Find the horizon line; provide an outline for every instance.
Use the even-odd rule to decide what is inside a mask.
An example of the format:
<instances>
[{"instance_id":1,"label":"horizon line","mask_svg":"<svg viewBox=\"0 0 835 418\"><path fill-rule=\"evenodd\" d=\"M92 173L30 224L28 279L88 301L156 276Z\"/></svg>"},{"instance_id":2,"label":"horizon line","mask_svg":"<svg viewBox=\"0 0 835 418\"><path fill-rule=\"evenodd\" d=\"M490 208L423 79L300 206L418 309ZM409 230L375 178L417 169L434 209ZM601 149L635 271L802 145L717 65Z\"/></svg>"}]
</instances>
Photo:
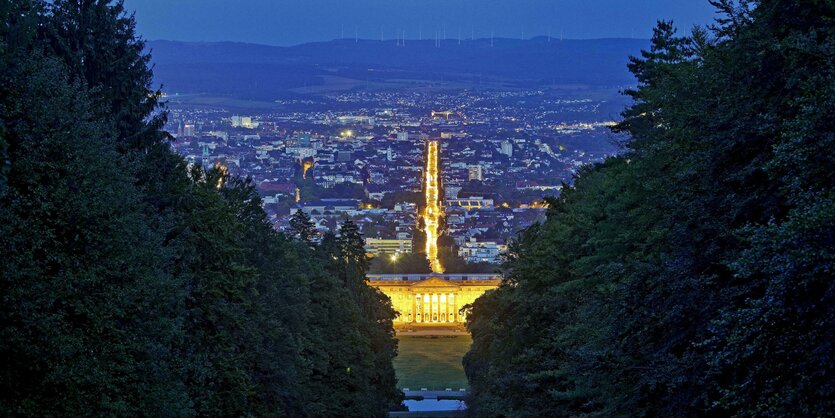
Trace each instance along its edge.
<instances>
[{"instance_id":1,"label":"horizon line","mask_svg":"<svg viewBox=\"0 0 835 418\"><path fill-rule=\"evenodd\" d=\"M146 43L153 42L189 43L194 44L242 44L273 47L296 47L305 45L337 42L356 43L361 41L365 43L378 43L383 44L392 42L396 43L404 40L395 38L382 40L370 38L349 38L335 38L328 40L319 40L290 44L275 44L247 41L225 40L199 40L155 39L143 39ZM568 38L560 39L552 37L550 43L557 43L567 41L585 41L618 40L650 41L650 38L625 37L574 38ZM530 41L540 39L547 39L548 35L542 35L529 38L497 37L492 38L492 41L515 41L519 42ZM421 43L435 43L436 39L416 39L406 38L404 42ZM460 43L469 42L491 42L491 37L485 38L461 39ZM444 42L453 42L457 44L460 41L456 38L447 38L438 39Z\"/></svg>"}]
</instances>

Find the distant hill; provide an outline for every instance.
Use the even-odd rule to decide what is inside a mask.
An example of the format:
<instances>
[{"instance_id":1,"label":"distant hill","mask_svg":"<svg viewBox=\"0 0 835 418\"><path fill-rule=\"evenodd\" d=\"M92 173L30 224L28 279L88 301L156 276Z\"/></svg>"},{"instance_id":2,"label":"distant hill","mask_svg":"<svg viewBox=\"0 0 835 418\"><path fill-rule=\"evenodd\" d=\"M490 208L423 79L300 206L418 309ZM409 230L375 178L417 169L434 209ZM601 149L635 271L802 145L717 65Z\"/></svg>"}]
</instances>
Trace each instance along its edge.
<instances>
[{"instance_id":1,"label":"distant hill","mask_svg":"<svg viewBox=\"0 0 835 418\"><path fill-rule=\"evenodd\" d=\"M596 86L619 86L635 82L626 68L629 55L635 55L648 46L648 40L616 39L548 41L544 37L529 40L502 39L473 41L444 40L438 48L433 41L406 41L405 46L398 46L395 41L340 40L283 47L228 42L202 43L151 41L147 45L154 58L156 79L170 92L217 94L257 100L272 99L296 92L319 92L355 88L364 86L391 87L441 82L456 85L497 85L533 86L557 84L580 84Z\"/></svg>"}]
</instances>

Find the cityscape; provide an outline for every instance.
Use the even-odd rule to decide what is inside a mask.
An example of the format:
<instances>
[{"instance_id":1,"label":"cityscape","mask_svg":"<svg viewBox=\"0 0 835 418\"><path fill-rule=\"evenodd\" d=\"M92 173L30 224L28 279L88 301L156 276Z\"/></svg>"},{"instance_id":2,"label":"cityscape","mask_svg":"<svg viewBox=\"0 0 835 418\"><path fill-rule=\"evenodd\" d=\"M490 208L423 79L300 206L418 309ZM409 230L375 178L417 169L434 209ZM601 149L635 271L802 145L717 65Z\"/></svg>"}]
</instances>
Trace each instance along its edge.
<instances>
[{"instance_id":1,"label":"cityscape","mask_svg":"<svg viewBox=\"0 0 835 418\"><path fill-rule=\"evenodd\" d=\"M0 367L0 417L496 418L609 417L835 417L835 1L784 0L586 1L524 0L0 0Z\"/></svg>"},{"instance_id":2,"label":"cityscape","mask_svg":"<svg viewBox=\"0 0 835 418\"><path fill-rule=\"evenodd\" d=\"M228 109L182 104L171 94L168 130L175 138L171 146L191 164L225 167L231 174L252 179L262 197L267 214L277 230L288 231L290 216L301 209L315 222L318 233L335 232L340 221L348 217L361 227L370 254L392 262L406 254L438 252L428 243L438 240L463 263L453 264L463 271L493 271L500 263L510 241L519 232L544 219L546 196L555 196L580 168L619 153L617 138L610 131L618 99L615 91L603 99L585 97L583 93L567 93L539 90L508 91L469 91L433 93L373 91L338 94L280 104L285 110L266 113L243 113ZM427 206L423 194L429 146L439 148L439 178L443 193L436 208ZM443 236L425 239L438 231L429 213L443 211ZM392 272L396 266L384 266L374 273ZM329 110L337 102L342 111ZM443 272L435 260L433 271Z\"/></svg>"}]
</instances>

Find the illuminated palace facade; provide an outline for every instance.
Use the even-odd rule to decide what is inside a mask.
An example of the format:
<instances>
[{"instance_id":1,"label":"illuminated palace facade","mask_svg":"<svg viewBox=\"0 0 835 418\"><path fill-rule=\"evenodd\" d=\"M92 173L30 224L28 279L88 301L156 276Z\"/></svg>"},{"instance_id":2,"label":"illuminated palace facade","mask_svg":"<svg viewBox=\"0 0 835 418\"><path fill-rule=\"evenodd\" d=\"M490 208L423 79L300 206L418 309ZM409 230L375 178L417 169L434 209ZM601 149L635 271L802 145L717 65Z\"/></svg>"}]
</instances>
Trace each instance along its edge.
<instances>
[{"instance_id":1,"label":"illuminated palace facade","mask_svg":"<svg viewBox=\"0 0 835 418\"><path fill-rule=\"evenodd\" d=\"M459 312L462 307L473 302L488 290L495 289L501 282L500 276L493 274L398 274L368 275L368 284L380 290L391 298L393 307L399 313L393 324L399 328L424 325L439 326L461 326L466 320L465 315Z\"/></svg>"}]
</instances>

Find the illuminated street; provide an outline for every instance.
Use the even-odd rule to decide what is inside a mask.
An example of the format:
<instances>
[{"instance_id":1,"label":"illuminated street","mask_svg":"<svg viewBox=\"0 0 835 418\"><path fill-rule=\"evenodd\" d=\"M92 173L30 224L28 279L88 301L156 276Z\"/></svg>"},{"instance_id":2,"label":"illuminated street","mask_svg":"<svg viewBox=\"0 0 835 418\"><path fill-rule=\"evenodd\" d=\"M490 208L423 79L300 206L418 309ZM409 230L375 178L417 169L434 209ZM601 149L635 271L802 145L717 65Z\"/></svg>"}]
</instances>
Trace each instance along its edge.
<instances>
[{"instance_id":1,"label":"illuminated street","mask_svg":"<svg viewBox=\"0 0 835 418\"><path fill-rule=\"evenodd\" d=\"M426 246L425 250L433 272L443 274L444 270L438 257L438 251L437 242L439 234L439 221L442 214L439 192L439 143L436 141L431 141L427 143L426 162L426 174L425 184L426 204L423 215L425 224Z\"/></svg>"}]
</instances>

